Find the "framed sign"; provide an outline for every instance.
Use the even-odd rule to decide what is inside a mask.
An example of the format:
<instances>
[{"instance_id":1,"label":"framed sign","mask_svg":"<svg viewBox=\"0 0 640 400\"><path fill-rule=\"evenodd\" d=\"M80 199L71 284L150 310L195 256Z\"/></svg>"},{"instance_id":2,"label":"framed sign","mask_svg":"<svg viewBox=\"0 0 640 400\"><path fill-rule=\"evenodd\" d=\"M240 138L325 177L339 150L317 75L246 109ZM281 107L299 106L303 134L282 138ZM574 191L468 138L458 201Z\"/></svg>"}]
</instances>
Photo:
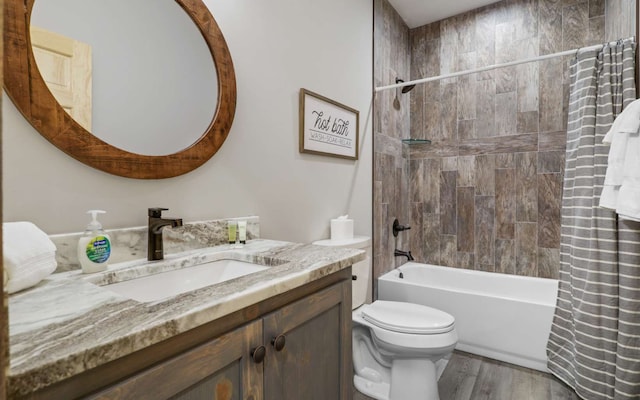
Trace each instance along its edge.
<instances>
[{"instance_id":1,"label":"framed sign","mask_svg":"<svg viewBox=\"0 0 640 400\"><path fill-rule=\"evenodd\" d=\"M338 157L354 160L358 160L359 134L359 111L305 89L300 89L300 136L299 149L301 153L308 153Z\"/></svg>"}]
</instances>

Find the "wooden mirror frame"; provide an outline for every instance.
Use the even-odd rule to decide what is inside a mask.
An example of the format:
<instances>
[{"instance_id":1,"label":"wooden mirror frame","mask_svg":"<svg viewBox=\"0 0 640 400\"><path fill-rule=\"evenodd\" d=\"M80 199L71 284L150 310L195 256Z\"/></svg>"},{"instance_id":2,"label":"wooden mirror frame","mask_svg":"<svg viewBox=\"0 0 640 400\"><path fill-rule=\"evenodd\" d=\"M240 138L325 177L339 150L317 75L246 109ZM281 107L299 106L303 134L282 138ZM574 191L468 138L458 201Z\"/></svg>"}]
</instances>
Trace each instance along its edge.
<instances>
[{"instance_id":1,"label":"wooden mirror frame","mask_svg":"<svg viewBox=\"0 0 640 400\"><path fill-rule=\"evenodd\" d=\"M171 178L192 171L210 159L222 145L228 135L234 118L237 97L235 75L232 60L225 40L219 26L202 0L175 0L194 22L202 34L211 53L217 70L218 92L218 102L212 121L197 142L185 149L173 154L160 156L147 156L124 151L101 140L81 126L67 114L48 89L36 66L29 31L31 13L35 0L5 0L4 59L4 87L12 101L34 128L51 143L72 157L85 164L103 171L128 178L149 179Z\"/></svg>"}]
</instances>

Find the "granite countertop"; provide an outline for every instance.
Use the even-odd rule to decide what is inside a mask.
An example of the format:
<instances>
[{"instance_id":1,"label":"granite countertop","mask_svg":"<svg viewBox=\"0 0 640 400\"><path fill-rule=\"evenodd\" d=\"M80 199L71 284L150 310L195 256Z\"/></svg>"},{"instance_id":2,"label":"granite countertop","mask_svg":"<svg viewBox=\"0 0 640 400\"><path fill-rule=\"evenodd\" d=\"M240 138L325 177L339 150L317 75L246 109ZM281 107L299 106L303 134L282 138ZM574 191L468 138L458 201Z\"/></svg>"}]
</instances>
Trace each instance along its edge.
<instances>
[{"instance_id":1,"label":"granite countertop","mask_svg":"<svg viewBox=\"0 0 640 400\"><path fill-rule=\"evenodd\" d=\"M144 260L132 261L111 265L107 271L88 275L73 271L55 274L34 288L9 296L10 339L10 361L9 384L10 396L24 395L167 339L274 296L291 290L345 268L366 257L362 250L326 247L260 239L250 241L240 249L230 245L223 245L166 256L164 261L149 263ZM180 268L217 258L227 258L267 265L268 269L225 282L152 302L137 302L98 286L129 278L145 268L168 270Z\"/></svg>"}]
</instances>

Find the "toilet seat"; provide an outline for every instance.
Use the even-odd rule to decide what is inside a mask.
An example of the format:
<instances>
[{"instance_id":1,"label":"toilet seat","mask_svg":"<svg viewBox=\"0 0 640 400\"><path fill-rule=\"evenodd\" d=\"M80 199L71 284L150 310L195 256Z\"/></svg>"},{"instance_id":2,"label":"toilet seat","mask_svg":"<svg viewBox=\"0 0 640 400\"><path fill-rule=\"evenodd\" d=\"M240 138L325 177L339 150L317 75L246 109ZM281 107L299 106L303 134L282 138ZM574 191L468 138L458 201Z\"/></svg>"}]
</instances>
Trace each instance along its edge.
<instances>
[{"instance_id":1,"label":"toilet seat","mask_svg":"<svg viewBox=\"0 0 640 400\"><path fill-rule=\"evenodd\" d=\"M400 333L426 335L447 333L454 329L454 325L455 321L454 317L447 313L430 307L418 304L401 302L378 300L367 306L362 308L362 318L368 322L380 328Z\"/></svg>"}]
</instances>

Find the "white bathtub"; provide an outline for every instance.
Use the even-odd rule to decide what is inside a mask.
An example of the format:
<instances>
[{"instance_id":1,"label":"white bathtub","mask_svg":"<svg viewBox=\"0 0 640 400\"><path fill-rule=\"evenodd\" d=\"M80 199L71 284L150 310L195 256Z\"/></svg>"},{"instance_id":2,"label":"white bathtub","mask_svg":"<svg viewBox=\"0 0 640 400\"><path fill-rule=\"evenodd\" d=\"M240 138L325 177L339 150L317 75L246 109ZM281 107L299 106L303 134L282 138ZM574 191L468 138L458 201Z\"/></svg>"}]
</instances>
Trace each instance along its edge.
<instances>
[{"instance_id":1,"label":"white bathtub","mask_svg":"<svg viewBox=\"0 0 640 400\"><path fill-rule=\"evenodd\" d=\"M550 330L556 301L558 280L534 278L445 267L410 262L378 278L378 298L384 300L403 301L427 305L444 311L454 316L459 339L456 349L546 372L546 344ZM398 278L402 271L403 279Z\"/></svg>"}]
</instances>

